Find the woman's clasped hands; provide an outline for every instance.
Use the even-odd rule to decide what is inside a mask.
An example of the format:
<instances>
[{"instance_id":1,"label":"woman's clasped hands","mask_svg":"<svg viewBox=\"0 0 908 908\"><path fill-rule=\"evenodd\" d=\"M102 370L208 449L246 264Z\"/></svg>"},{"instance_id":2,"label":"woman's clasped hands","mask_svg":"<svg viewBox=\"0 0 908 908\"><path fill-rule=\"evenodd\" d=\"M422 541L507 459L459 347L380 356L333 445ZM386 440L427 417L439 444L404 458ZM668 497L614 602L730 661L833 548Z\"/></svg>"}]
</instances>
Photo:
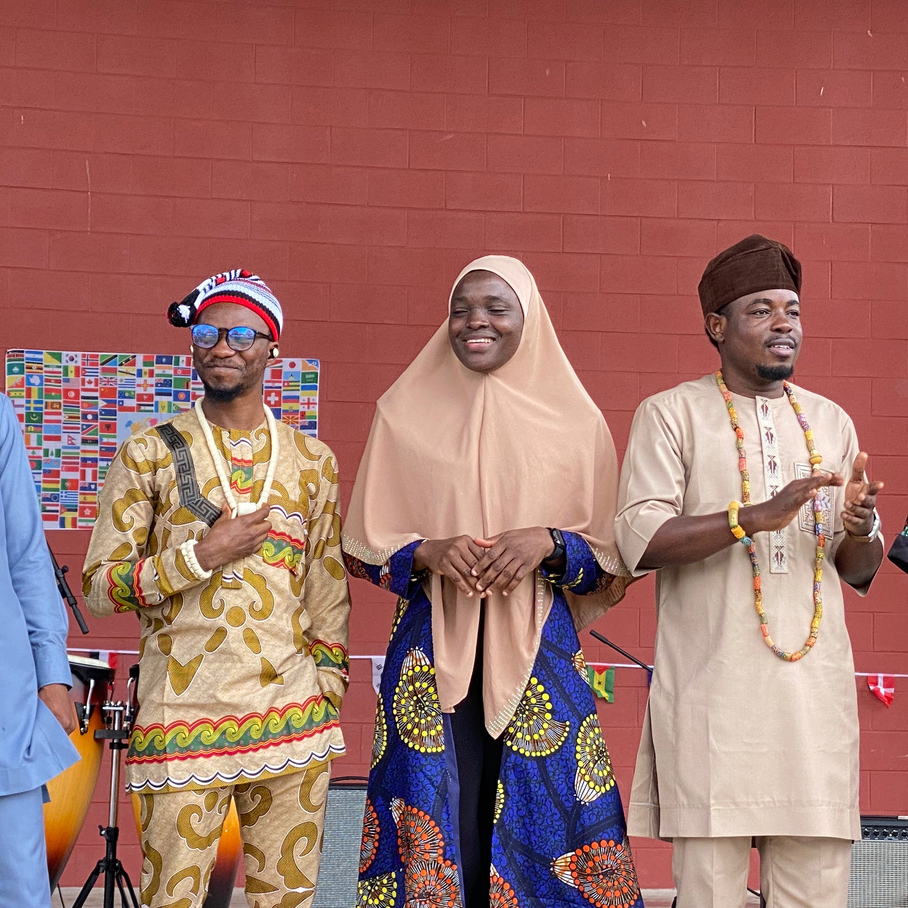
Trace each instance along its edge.
<instances>
[{"instance_id":1,"label":"woman's clasped hands","mask_svg":"<svg viewBox=\"0 0 908 908\"><path fill-rule=\"evenodd\" d=\"M413 563L416 570L427 570L450 579L464 595L484 597L498 591L506 596L515 589L521 581L553 553L553 541L548 529L539 526L520 529L509 530L488 539L476 538L465 535L444 539L426 540L414 552Z\"/></svg>"}]
</instances>

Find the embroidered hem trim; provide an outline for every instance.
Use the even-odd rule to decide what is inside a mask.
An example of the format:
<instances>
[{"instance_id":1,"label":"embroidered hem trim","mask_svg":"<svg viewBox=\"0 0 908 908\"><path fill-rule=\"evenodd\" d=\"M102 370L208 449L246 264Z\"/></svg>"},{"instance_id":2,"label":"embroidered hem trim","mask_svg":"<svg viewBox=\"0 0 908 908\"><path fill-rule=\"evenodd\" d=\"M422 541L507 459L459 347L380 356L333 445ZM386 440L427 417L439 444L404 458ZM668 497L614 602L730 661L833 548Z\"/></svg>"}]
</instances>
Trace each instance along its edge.
<instances>
[{"instance_id":1,"label":"embroidered hem trim","mask_svg":"<svg viewBox=\"0 0 908 908\"><path fill-rule=\"evenodd\" d=\"M207 776L192 773L184 779L179 780L169 777L159 781L148 779L137 782L126 781L126 791L131 792L158 792L183 789L189 786L201 788L217 785L229 785L281 775L291 770L295 771L304 769L314 763L329 761L346 753L346 747L342 744L329 744L323 751L312 753L304 759L287 758L280 764L265 764L257 770L239 769L232 773L227 773L216 771Z\"/></svg>"},{"instance_id":2,"label":"embroidered hem trim","mask_svg":"<svg viewBox=\"0 0 908 908\"><path fill-rule=\"evenodd\" d=\"M633 576L620 557L611 557L607 555L600 549L590 546L592 552L597 562L604 571L616 577L630 577Z\"/></svg>"},{"instance_id":3,"label":"embroidered hem trim","mask_svg":"<svg viewBox=\"0 0 908 908\"><path fill-rule=\"evenodd\" d=\"M342 540L343 551L362 562L377 566L384 564L395 554L403 548L421 537L417 537L396 547L392 547L379 551L373 549L361 542L343 533Z\"/></svg>"},{"instance_id":4,"label":"embroidered hem trim","mask_svg":"<svg viewBox=\"0 0 908 908\"><path fill-rule=\"evenodd\" d=\"M488 733L494 738L498 738L504 731L514 716L521 699L532 675L541 640L545 617L552 604L553 596L550 585L538 569L535 573L535 610L536 628L533 644L534 657L520 685L508 700L491 723L486 725Z\"/></svg>"}]
</instances>

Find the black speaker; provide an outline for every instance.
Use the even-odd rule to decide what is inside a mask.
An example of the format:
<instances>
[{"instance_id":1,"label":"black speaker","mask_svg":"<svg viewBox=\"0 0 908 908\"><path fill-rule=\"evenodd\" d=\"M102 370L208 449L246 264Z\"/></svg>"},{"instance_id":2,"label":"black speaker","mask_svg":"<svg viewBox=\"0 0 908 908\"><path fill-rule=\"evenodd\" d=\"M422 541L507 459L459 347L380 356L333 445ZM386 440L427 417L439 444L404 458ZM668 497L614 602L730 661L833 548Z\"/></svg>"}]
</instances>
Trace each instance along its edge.
<instances>
[{"instance_id":1,"label":"black speaker","mask_svg":"<svg viewBox=\"0 0 908 908\"><path fill-rule=\"evenodd\" d=\"M328 794L324 829L322 857L313 908L353 908L356 904L356 894L366 795L366 779L359 777L340 777L331 781Z\"/></svg>"},{"instance_id":2,"label":"black speaker","mask_svg":"<svg viewBox=\"0 0 908 908\"><path fill-rule=\"evenodd\" d=\"M861 816L861 824L863 839L853 844L851 874L847 904L849 908L908 908L908 817Z\"/></svg>"}]
</instances>

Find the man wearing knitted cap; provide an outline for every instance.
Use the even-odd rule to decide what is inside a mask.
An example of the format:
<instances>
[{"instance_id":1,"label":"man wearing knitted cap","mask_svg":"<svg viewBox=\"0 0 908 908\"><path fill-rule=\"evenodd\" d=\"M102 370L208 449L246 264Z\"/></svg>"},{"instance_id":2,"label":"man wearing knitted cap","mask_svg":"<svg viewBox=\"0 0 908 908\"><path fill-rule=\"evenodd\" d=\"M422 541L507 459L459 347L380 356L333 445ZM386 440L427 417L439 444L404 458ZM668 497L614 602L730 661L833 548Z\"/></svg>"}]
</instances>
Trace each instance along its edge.
<instances>
[{"instance_id":1,"label":"man wearing knitted cap","mask_svg":"<svg viewBox=\"0 0 908 908\"><path fill-rule=\"evenodd\" d=\"M654 672L629 808L629 833L671 839L678 908L743 908L751 841L759 850L762 894L771 908L846 908L852 839L860 838L858 802L858 724L853 659L844 617L842 581L865 595L884 554L874 502L883 484L865 479L866 454L860 451L851 418L833 402L789 382L802 345L800 264L785 245L754 235L719 254L706 268L699 289L707 336L719 352L720 371L648 398L636 412L622 473L616 534L625 562L636 576L656 570L657 627Z\"/></svg>"},{"instance_id":2,"label":"man wearing knitted cap","mask_svg":"<svg viewBox=\"0 0 908 908\"><path fill-rule=\"evenodd\" d=\"M139 708L126 760L128 789L140 795L143 851L142 904L151 908L202 906L230 799L236 802L245 854L247 900L258 908L308 906L314 897L331 760L345 751L337 714L347 685L348 593L342 557L337 467L326 445L276 421L263 402L264 368L275 356L283 319L280 304L262 280L243 270L211 277L169 310L170 323L191 329L193 361L206 393L192 410L135 435L122 445L107 474L84 570L84 599L95 616L134 611L141 623Z\"/></svg>"}]
</instances>

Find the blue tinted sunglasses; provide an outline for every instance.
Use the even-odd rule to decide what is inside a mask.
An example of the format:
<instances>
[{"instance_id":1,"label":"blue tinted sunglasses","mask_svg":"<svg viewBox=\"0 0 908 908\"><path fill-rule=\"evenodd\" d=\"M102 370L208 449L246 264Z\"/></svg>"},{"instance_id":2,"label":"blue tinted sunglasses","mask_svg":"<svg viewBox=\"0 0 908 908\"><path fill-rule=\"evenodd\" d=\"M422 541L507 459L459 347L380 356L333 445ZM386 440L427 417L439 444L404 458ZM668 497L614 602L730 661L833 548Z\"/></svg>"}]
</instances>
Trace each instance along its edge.
<instances>
[{"instance_id":1,"label":"blue tinted sunglasses","mask_svg":"<svg viewBox=\"0 0 908 908\"><path fill-rule=\"evenodd\" d=\"M228 346L235 351L245 351L251 348L258 337L271 341L271 336L248 327L242 326L230 328L218 328L205 324L196 324L191 327L192 344L205 350L213 348L226 336Z\"/></svg>"}]
</instances>

